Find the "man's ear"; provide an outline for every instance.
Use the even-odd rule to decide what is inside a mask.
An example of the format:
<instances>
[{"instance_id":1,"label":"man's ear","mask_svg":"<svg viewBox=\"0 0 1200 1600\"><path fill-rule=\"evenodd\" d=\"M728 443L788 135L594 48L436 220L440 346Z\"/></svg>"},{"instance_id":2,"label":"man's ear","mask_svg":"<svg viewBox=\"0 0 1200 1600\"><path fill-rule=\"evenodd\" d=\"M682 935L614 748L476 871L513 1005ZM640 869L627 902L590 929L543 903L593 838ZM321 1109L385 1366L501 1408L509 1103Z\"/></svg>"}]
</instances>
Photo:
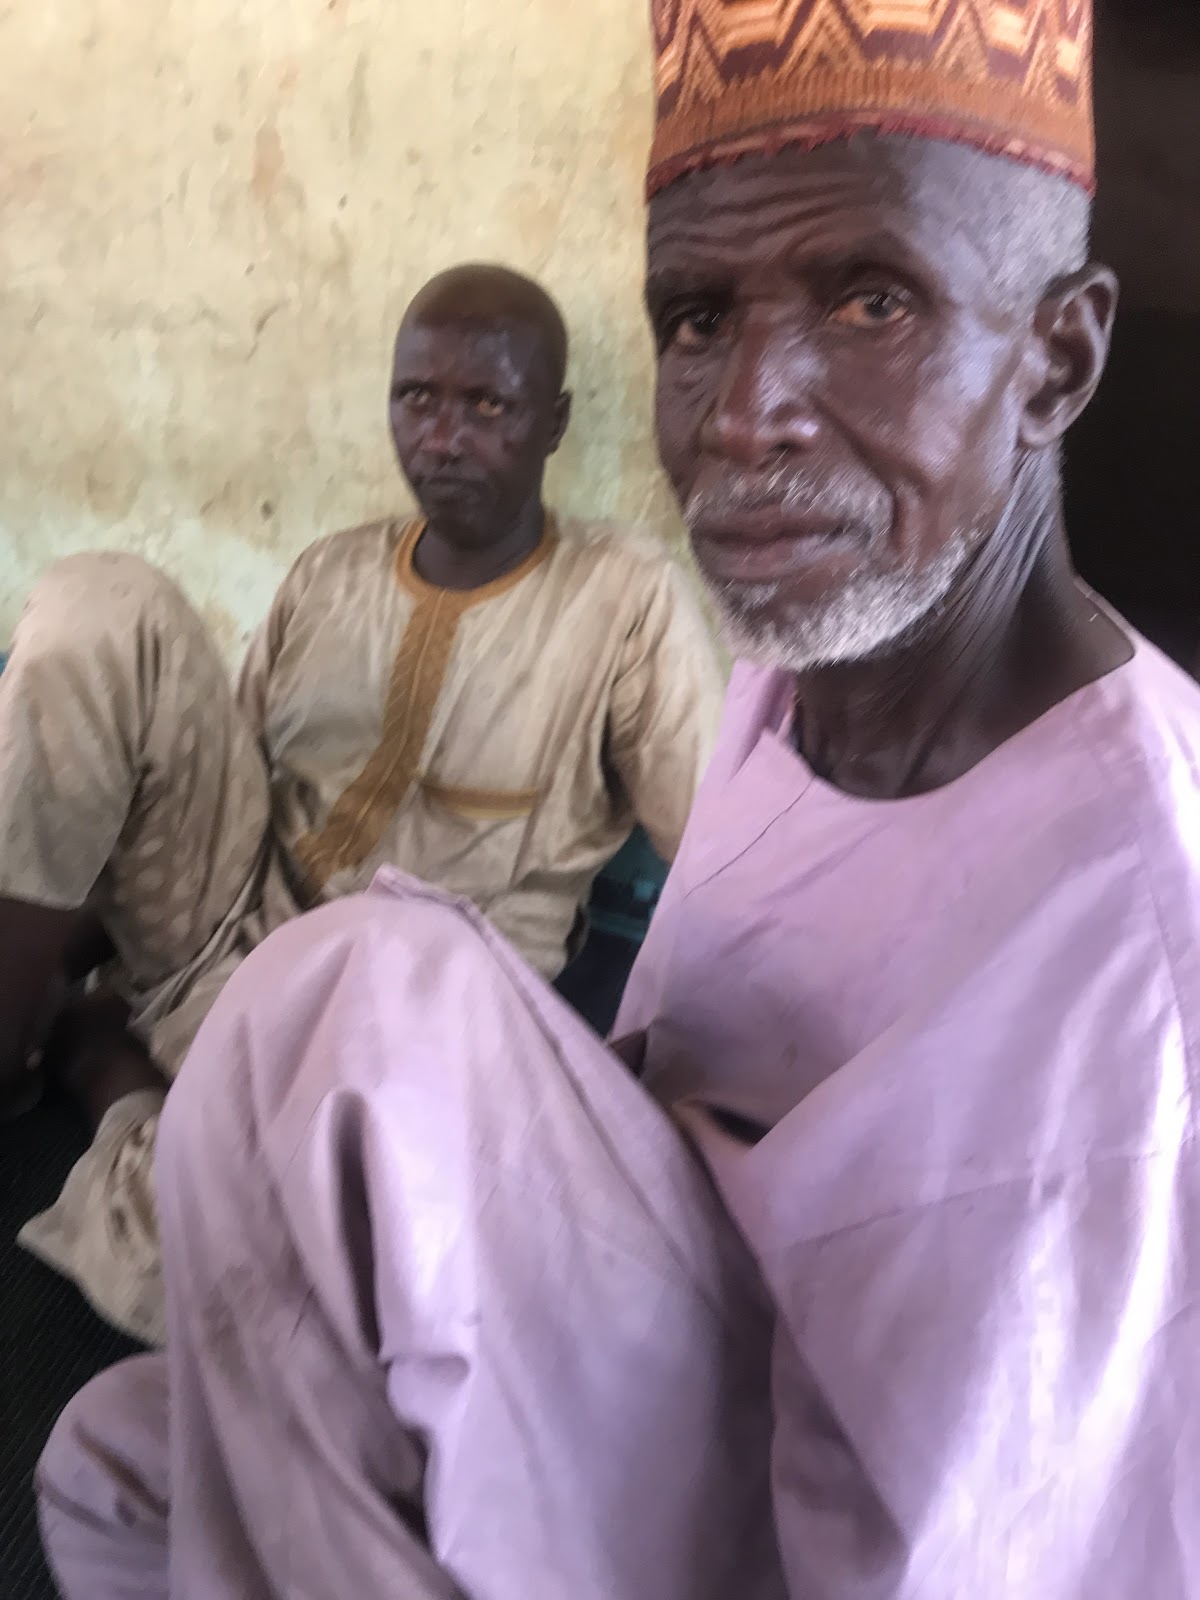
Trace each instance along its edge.
<instances>
[{"instance_id":1,"label":"man's ear","mask_svg":"<svg viewBox=\"0 0 1200 1600\"><path fill-rule=\"evenodd\" d=\"M1118 279L1109 268L1092 264L1055 284L1042 299L1035 314L1033 332L1037 369L1034 388L1026 406L1020 429L1020 441L1030 450L1041 450L1056 444L1090 403L1106 366L1119 291Z\"/></svg>"},{"instance_id":2,"label":"man's ear","mask_svg":"<svg viewBox=\"0 0 1200 1600\"><path fill-rule=\"evenodd\" d=\"M572 408L572 394L568 391L562 391L555 401L553 426L548 453L553 454L560 446L567 430L570 421Z\"/></svg>"}]
</instances>

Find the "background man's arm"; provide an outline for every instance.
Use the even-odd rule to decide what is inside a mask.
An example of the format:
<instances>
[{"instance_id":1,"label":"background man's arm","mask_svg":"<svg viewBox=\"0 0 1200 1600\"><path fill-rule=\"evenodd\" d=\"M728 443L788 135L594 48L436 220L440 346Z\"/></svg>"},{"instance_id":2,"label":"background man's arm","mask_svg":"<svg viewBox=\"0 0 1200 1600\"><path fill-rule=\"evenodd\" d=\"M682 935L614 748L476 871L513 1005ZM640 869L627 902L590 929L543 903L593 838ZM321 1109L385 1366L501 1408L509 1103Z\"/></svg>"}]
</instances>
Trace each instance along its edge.
<instances>
[{"instance_id":1,"label":"background man's arm","mask_svg":"<svg viewBox=\"0 0 1200 1600\"><path fill-rule=\"evenodd\" d=\"M236 696L239 705L255 737L266 754L266 721L271 678L284 643L287 631L308 578L306 551L292 567L277 592L267 616L252 639L237 681Z\"/></svg>"},{"instance_id":2,"label":"background man's arm","mask_svg":"<svg viewBox=\"0 0 1200 1600\"><path fill-rule=\"evenodd\" d=\"M715 744L723 694L723 676L713 636L683 573L673 563L665 565L642 613L627 641L613 691L608 728L608 758L657 854L669 863L675 857L699 779Z\"/></svg>"}]
</instances>

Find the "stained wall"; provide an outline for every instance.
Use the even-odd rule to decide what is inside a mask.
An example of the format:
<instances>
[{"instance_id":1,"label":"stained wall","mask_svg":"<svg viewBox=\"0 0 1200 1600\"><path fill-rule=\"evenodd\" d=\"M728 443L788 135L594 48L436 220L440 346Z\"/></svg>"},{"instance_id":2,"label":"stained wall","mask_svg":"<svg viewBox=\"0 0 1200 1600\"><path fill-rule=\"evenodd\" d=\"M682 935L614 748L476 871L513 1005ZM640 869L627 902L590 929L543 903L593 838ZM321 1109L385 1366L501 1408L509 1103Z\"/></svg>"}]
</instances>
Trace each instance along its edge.
<instances>
[{"instance_id":1,"label":"stained wall","mask_svg":"<svg viewBox=\"0 0 1200 1600\"><path fill-rule=\"evenodd\" d=\"M675 537L676 528L650 441L649 345L640 315L641 179L650 119L646 0L204 0L48 0L0 9L0 634L5 639L29 584L50 558L92 545L132 548L169 568L200 604L230 657L236 657L290 559L316 535L407 504L389 453L384 404L392 328L409 295L434 271L462 259L495 258L536 274L560 299L573 331L576 422L551 478L554 497L566 510L628 519Z\"/></svg>"},{"instance_id":2,"label":"stained wall","mask_svg":"<svg viewBox=\"0 0 1200 1600\"><path fill-rule=\"evenodd\" d=\"M207 0L203 7L180 0L50 0L0 11L0 645L34 576L57 554L100 544L137 549L174 572L201 606L233 659L293 555L322 532L407 505L389 454L383 410L391 329L407 298L431 272L462 258L500 258L541 277L563 301L575 338L576 423L552 475L552 493L564 509L627 519L678 537L650 444L650 352L640 313L641 175L650 117L646 0ZM1184 659L1200 644L1200 542L1195 533L1194 461L1200 362L1200 14L1193 0L1099 0L1097 93L1101 164L1097 246L1119 268L1126 288L1111 370L1095 407L1070 442L1068 500L1075 547L1092 580Z\"/></svg>"}]
</instances>

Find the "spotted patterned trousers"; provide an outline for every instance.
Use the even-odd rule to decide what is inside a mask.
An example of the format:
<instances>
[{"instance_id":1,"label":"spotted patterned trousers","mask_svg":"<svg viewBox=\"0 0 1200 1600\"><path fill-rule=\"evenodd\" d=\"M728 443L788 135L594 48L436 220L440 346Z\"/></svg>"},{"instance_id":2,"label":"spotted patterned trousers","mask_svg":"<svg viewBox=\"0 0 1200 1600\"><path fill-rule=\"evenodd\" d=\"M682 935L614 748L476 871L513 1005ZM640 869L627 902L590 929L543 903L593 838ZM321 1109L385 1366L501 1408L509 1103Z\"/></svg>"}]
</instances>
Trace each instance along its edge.
<instances>
[{"instance_id":1,"label":"spotted patterned trousers","mask_svg":"<svg viewBox=\"0 0 1200 1600\"><path fill-rule=\"evenodd\" d=\"M173 1076L212 1000L244 952L243 922L258 898L267 847L269 814L267 773L257 740L237 707L225 666L204 623L165 575L132 555L97 552L61 561L38 583L19 622L0 684L0 897L60 909L94 905L118 953L118 981L131 1005L135 1025L164 1071ZM104 1316L151 1343L161 1337L162 1297L151 1161L162 1096L144 1092L114 1105L55 1207L25 1227L21 1242L77 1281Z\"/></svg>"}]
</instances>

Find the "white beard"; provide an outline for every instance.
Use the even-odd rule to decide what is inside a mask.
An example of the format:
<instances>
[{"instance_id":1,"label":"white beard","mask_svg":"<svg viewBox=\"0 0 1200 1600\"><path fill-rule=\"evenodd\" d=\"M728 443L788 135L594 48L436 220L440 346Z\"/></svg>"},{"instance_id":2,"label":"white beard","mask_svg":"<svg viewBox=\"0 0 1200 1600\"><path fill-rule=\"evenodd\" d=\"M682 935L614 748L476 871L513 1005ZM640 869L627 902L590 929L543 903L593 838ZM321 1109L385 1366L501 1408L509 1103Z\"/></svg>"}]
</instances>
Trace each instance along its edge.
<instances>
[{"instance_id":1,"label":"white beard","mask_svg":"<svg viewBox=\"0 0 1200 1600\"><path fill-rule=\"evenodd\" d=\"M783 615L771 613L782 587L779 583L709 585L721 618L723 639L736 657L764 666L796 673L820 666L865 660L895 642L941 606L970 558L973 542L961 534L952 538L930 565L920 570L903 569L883 574L863 570L817 602L791 605Z\"/></svg>"}]
</instances>

